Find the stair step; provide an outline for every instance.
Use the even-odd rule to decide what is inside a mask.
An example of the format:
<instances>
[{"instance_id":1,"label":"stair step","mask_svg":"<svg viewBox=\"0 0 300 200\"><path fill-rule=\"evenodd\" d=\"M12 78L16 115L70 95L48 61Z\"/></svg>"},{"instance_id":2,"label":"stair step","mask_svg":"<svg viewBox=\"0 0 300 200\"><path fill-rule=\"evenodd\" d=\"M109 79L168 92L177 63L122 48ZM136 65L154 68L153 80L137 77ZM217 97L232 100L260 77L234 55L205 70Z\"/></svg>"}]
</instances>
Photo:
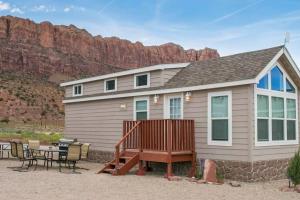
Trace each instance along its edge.
<instances>
[{"instance_id":1,"label":"stair step","mask_svg":"<svg viewBox=\"0 0 300 200\"><path fill-rule=\"evenodd\" d=\"M121 167L125 165L125 163L119 163L119 167ZM112 166L115 166L117 164L114 162L109 164Z\"/></svg>"},{"instance_id":2,"label":"stair step","mask_svg":"<svg viewBox=\"0 0 300 200\"><path fill-rule=\"evenodd\" d=\"M128 160L133 158L129 156L128 156L124 156L120 157L120 159L123 159Z\"/></svg>"},{"instance_id":3,"label":"stair step","mask_svg":"<svg viewBox=\"0 0 300 200\"><path fill-rule=\"evenodd\" d=\"M103 170L104 173L108 173L113 174L115 171L115 169L108 168Z\"/></svg>"}]
</instances>

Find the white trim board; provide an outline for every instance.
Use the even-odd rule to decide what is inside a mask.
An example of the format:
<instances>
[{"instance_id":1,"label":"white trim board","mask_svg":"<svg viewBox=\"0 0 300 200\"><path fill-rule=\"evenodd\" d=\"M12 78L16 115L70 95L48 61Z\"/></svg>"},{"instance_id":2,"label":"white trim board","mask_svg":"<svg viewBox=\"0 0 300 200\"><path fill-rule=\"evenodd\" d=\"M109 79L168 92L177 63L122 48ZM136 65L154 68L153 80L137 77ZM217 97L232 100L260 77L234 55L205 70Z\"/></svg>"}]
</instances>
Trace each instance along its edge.
<instances>
[{"instance_id":1,"label":"white trim board","mask_svg":"<svg viewBox=\"0 0 300 200\"><path fill-rule=\"evenodd\" d=\"M128 97L143 96L147 95L164 94L173 93L184 92L202 90L218 88L221 88L235 86L251 84L255 84L257 80L253 79L249 79L249 80L238 81L234 82L221 83L205 85L195 86L190 87L174 88L168 89L154 90L138 92L126 93L122 94L108 95L89 97L85 97L74 99L63 100L63 103L74 103L88 101L101 100L108 99L112 99Z\"/></svg>"},{"instance_id":2,"label":"white trim board","mask_svg":"<svg viewBox=\"0 0 300 200\"><path fill-rule=\"evenodd\" d=\"M147 72L156 70L160 70L176 68L183 68L189 65L191 63L178 63L174 64L165 64L157 65L146 67L135 69L127 70L119 72L109 74L105 75L97 76L83 79L66 82L60 84L61 87L69 86L71 85L89 82L101 80L106 79L114 78L119 76L130 75L134 74Z\"/></svg>"}]
</instances>

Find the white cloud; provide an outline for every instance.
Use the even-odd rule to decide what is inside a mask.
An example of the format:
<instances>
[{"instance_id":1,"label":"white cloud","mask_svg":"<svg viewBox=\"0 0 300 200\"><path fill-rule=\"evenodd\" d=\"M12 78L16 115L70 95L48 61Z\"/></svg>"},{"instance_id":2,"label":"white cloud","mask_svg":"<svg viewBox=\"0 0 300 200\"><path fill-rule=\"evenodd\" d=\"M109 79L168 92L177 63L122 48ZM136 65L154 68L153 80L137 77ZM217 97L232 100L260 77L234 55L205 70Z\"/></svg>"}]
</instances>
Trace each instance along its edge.
<instances>
[{"instance_id":1,"label":"white cloud","mask_svg":"<svg viewBox=\"0 0 300 200\"><path fill-rule=\"evenodd\" d=\"M52 6L41 5L38 5L34 6L31 10L31 11L38 12L44 12L48 13L49 12L55 12L56 10L56 8Z\"/></svg>"},{"instance_id":2,"label":"white cloud","mask_svg":"<svg viewBox=\"0 0 300 200\"><path fill-rule=\"evenodd\" d=\"M15 7L16 8L13 8L9 11L12 13L17 13L22 14L25 12L23 11L19 8Z\"/></svg>"},{"instance_id":3,"label":"white cloud","mask_svg":"<svg viewBox=\"0 0 300 200\"><path fill-rule=\"evenodd\" d=\"M64 12L68 12L72 9L70 7L66 7L65 9L64 7Z\"/></svg>"},{"instance_id":4,"label":"white cloud","mask_svg":"<svg viewBox=\"0 0 300 200\"><path fill-rule=\"evenodd\" d=\"M72 6L69 6L65 7L63 11L65 12L69 12L73 10L74 11L79 11L84 12L86 9L84 7L71 5Z\"/></svg>"},{"instance_id":5,"label":"white cloud","mask_svg":"<svg viewBox=\"0 0 300 200\"><path fill-rule=\"evenodd\" d=\"M10 5L11 4L0 1L0 11L5 10L9 10L10 9Z\"/></svg>"}]
</instances>

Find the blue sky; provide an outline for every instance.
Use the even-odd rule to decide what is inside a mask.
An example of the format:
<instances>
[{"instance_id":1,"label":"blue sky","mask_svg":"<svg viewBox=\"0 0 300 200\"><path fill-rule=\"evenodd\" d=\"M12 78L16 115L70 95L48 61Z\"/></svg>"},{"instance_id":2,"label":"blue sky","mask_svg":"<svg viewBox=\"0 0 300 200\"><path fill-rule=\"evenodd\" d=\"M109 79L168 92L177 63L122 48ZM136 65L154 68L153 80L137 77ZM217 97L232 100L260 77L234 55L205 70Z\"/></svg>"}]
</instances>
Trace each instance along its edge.
<instances>
[{"instance_id":1,"label":"blue sky","mask_svg":"<svg viewBox=\"0 0 300 200\"><path fill-rule=\"evenodd\" d=\"M200 49L206 47L214 48L218 50L221 55L225 55L275 46L283 44L285 32L289 32L291 37L288 47L297 64L300 66L300 0L187 0L79 0L67 0L63 1L55 0L32 0L22 1L0 0L0 15L12 15L31 19L38 22L45 21L49 21L55 24L73 24L80 28L84 28L94 35L111 36L115 36L133 41L140 41L147 45L157 45L169 42L177 43L187 49L189 48Z\"/></svg>"}]
</instances>

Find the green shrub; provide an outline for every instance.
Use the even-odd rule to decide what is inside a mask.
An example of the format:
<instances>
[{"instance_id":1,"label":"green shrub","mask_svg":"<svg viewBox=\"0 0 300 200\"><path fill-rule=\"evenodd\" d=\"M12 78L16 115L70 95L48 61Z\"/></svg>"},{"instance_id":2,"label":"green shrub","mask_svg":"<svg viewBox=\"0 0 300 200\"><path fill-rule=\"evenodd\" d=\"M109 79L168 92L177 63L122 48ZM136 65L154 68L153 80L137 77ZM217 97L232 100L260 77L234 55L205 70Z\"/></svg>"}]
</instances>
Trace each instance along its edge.
<instances>
[{"instance_id":1,"label":"green shrub","mask_svg":"<svg viewBox=\"0 0 300 200\"><path fill-rule=\"evenodd\" d=\"M295 186L299 184L300 184L300 151L298 151L294 156L289 163L289 165L287 171L288 178L291 180L294 185Z\"/></svg>"},{"instance_id":2,"label":"green shrub","mask_svg":"<svg viewBox=\"0 0 300 200\"><path fill-rule=\"evenodd\" d=\"M198 179L202 179L203 175L203 174L202 170L200 166L197 166L196 169L195 178Z\"/></svg>"},{"instance_id":3,"label":"green shrub","mask_svg":"<svg viewBox=\"0 0 300 200\"><path fill-rule=\"evenodd\" d=\"M8 124L10 120L9 119L8 117L4 117L4 118L0 120L0 122Z\"/></svg>"}]
</instances>

